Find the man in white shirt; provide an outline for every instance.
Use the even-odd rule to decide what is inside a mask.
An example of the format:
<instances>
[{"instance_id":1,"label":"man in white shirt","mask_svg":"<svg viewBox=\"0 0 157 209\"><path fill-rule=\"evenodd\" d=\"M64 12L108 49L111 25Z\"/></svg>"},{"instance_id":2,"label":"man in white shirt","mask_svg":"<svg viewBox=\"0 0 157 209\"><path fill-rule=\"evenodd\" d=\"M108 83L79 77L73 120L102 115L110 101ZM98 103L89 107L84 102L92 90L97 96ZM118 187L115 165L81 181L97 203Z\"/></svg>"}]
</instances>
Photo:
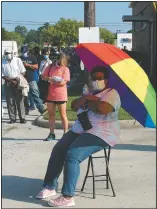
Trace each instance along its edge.
<instances>
[{"instance_id":1,"label":"man in white shirt","mask_svg":"<svg viewBox=\"0 0 157 209\"><path fill-rule=\"evenodd\" d=\"M17 106L18 116L19 114L20 123L26 123L25 116L24 97L22 94L22 91L19 89L17 89L17 78L18 78L20 74L24 75L26 70L20 58L15 57L10 49L5 49L4 54L5 54L5 58L2 63L2 77L5 81L4 87L5 91L7 105L10 121L9 123L11 124L16 122L16 108Z\"/></svg>"}]
</instances>

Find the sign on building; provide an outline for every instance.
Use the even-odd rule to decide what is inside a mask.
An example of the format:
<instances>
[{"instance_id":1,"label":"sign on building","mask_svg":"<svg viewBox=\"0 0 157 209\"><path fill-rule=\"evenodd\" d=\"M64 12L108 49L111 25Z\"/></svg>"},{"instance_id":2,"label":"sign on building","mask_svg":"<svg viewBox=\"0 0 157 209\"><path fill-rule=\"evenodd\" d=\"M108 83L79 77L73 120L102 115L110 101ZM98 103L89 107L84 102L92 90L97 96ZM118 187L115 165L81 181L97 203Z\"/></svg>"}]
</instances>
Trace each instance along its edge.
<instances>
[{"instance_id":1,"label":"sign on building","mask_svg":"<svg viewBox=\"0 0 157 209\"><path fill-rule=\"evenodd\" d=\"M118 33L117 36L117 47L121 49L127 48L125 49L129 50L132 50L132 33Z\"/></svg>"},{"instance_id":2,"label":"sign on building","mask_svg":"<svg viewBox=\"0 0 157 209\"><path fill-rule=\"evenodd\" d=\"M100 36L99 27L89 27L91 28L87 27L81 27L83 28L79 28L79 43L99 43L100 39Z\"/></svg>"}]
</instances>

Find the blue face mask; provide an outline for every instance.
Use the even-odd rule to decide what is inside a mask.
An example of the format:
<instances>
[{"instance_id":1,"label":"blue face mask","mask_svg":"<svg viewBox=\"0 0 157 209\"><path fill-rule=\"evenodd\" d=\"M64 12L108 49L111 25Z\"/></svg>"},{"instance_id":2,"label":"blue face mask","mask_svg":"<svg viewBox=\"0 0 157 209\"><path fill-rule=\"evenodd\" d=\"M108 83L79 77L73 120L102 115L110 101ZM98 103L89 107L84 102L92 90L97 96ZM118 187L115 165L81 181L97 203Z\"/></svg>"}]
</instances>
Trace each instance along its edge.
<instances>
[{"instance_id":1,"label":"blue face mask","mask_svg":"<svg viewBox=\"0 0 157 209\"><path fill-rule=\"evenodd\" d=\"M47 59L49 58L49 55L44 55L44 58Z\"/></svg>"}]
</instances>

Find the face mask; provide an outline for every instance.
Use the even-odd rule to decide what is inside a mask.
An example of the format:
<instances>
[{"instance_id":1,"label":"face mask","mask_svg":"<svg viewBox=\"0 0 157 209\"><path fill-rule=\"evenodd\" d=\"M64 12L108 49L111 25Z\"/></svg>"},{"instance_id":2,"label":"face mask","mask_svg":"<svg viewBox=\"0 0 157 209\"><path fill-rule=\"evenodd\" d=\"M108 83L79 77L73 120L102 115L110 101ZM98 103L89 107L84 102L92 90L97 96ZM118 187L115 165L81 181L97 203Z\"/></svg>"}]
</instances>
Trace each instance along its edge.
<instances>
[{"instance_id":1,"label":"face mask","mask_svg":"<svg viewBox=\"0 0 157 209\"><path fill-rule=\"evenodd\" d=\"M105 86L104 80L99 81L97 80L95 81L93 81L93 90L103 90L104 89L106 85Z\"/></svg>"},{"instance_id":2,"label":"face mask","mask_svg":"<svg viewBox=\"0 0 157 209\"><path fill-rule=\"evenodd\" d=\"M44 55L44 59L48 59L49 57L49 55Z\"/></svg>"},{"instance_id":3,"label":"face mask","mask_svg":"<svg viewBox=\"0 0 157 209\"><path fill-rule=\"evenodd\" d=\"M7 54L6 57L7 60L11 60L13 58L12 54Z\"/></svg>"},{"instance_id":4,"label":"face mask","mask_svg":"<svg viewBox=\"0 0 157 209\"><path fill-rule=\"evenodd\" d=\"M23 53L23 57L27 57L28 55L27 51L26 53Z\"/></svg>"}]
</instances>

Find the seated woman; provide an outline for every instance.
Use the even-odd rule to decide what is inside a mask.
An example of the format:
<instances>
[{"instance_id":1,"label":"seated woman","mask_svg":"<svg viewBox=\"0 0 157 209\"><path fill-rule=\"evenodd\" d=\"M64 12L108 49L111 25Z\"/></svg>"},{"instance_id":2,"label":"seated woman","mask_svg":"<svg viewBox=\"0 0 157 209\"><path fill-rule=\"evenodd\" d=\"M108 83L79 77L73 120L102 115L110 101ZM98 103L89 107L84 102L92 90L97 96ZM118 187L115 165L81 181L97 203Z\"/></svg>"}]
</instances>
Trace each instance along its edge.
<instances>
[{"instance_id":1,"label":"seated woman","mask_svg":"<svg viewBox=\"0 0 157 209\"><path fill-rule=\"evenodd\" d=\"M53 207L75 206L74 198L74 194L77 182L79 177L80 171L80 163L86 159L92 154L101 150L109 146L112 146L116 144L120 136L120 129L118 119L118 113L121 105L120 98L118 93L115 89L111 89L107 88L107 84L109 76L108 69L102 66L97 66L92 70L91 75L93 82L93 90L89 94L77 99L72 102L72 109L78 111L78 118L72 127L53 148L49 161L44 181L44 188L36 197L39 199L41 199L56 195L55 189L56 189L59 176L61 173L64 166L64 177L62 191L62 195L58 198L50 200L48 204Z\"/></svg>"}]
</instances>

